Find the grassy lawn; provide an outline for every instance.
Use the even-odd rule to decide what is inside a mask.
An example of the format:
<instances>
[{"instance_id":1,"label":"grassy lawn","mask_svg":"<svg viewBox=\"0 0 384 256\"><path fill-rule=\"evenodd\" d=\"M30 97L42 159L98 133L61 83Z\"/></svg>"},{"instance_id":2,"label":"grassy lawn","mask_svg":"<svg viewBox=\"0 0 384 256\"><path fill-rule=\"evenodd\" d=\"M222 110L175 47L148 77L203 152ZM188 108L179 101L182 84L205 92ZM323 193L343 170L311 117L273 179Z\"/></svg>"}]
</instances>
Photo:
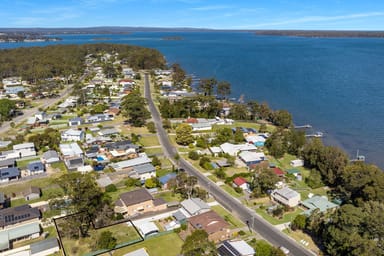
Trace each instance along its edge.
<instances>
[{"instance_id":1,"label":"grassy lawn","mask_svg":"<svg viewBox=\"0 0 384 256\"><path fill-rule=\"evenodd\" d=\"M117 244L131 241L135 240L140 239L139 235L133 227L129 226L125 223L121 223L116 225L96 230L92 230L89 232L90 236L85 238L83 238L76 240L66 238L62 238L63 245L65 249L66 255L83 255L92 251L91 245L95 243L95 239L104 231L110 231L117 240Z\"/></svg>"},{"instance_id":2,"label":"grassy lawn","mask_svg":"<svg viewBox=\"0 0 384 256\"><path fill-rule=\"evenodd\" d=\"M154 155L163 154L163 150L160 146L159 148L145 148L144 151L145 151L147 155Z\"/></svg>"},{"instance_id":3,"label":"grassy lawn","mask_svg":"<svg viewBox=\"0 0 384 256\"><path fill-rule=\"evenodd\" d=\"M156 173L157 177L161 177L167 174L172 172L172 170L164 169L158 169L160 170L156 170Z\"/></svg>"},{"instance_id":4,"label":"grassy lawn","mask_svg":"<svg viewBox=\"0 0 384 256\"><path fill-rule=\"evenodd\" d=\"M175 194L170 191L164 191L166 192L159 193L154 195L155 198L161 198L168 202L181 201L182 199L180 195L181 194Z\"/></svg>"},{"instance_id":5,"label":"grassy lawn","mask_svg":"<svg viewBox=\"0 0 384 256\"><path fill-rule=\"evenodd\" d=\"M305 241L309 243L308 246L303 246L312 251L316 252L317 254L320 253L320 250L313 241L311 237L300 230L293 231L289 229L286 229L282 231L297 241L298 243L302 244L301 241Z\"/></svg>"},{"instance_id":6,"label":"grassy lawn","mask_svg":"<svg viewBox=\"0 0 384 256\"><path fill-rule=\"evenodd\" d=\"M155 237L151 237L142 242L136 244L131 246L125 247L115 251L113 255L116 256L122 256L127 253L137 250L141 248L145 248L149 255L162 256L176 256L180 254L181 248L183 242L180 238L175 232ZM104 254L106 256L109 254Z\"/></svg>"},{"instance_id":7,"label":"grassy lawn","mask_svg":"<svg viewBox=\"0 0 384 256\"><path fill-rule=\"evenodd\" d=\"M41 160L40 159L40 157L35 157L25 160L16 160L17 164L17 168L18 167L21 169L23 169L27 167L28 163L35 161Z\"/></svg>"},{"instance_id":8,"label":"grassy lawn","mask_svg":"<svg viewBox=\"0 0 384 256\"><path fill-rule=\"evenodd\" d=\"M243 196L243 194L240 194L236 192L233 188L226 184L223 185L219 187L221 187L221 188L234 197L238 198L239 197Z\"/></svg>"},{"instance_id":9,"label":"grassy lawn","mask_svg":"<svg viewBox=\"0 0 384 256\"><path fill-rule=\"evenodd\" d=\"M215 205L210 208L213 210L217 213L222 217L230 224L231 228L239 228L246 227L244 226L246 225L236 218L229 212L221 206L219 205Z\"/></svg>"},{"instance_id":10,"label":"grassy lawn","mask_svg":"<svg viewBox=\"0 0 384 256\"><path fill-rule=\"evenodd\" d=\"M65 166L64 162L60 161L61 162L52 163L51 166L53 169L58 169L62 172L66 172L67 170L66 166Z\"/></svg>"},{"instance_id":11,"label":"grassy lawn","mask_svg":"<svg viewBox=\"0 0 384 256\"><path fill-rule=\"evenodd\" d=\"M298 215L303 212L301 209L297 208L294 212L285 213L283 217L284 218L278 219L268 214L265 209L256 209L256 212L260 215L266 220L272 224L275 225L286 223L291 221Z\"/></svg>"},{"instance_id":12,"label":"grassy lawn","mask_svg":"<svg viewBox=\"0 0 384 256\"><path fill-rule=\"evenodd\" d=\"M141 145L142 144L144 147L153 146L157 146L161 144L159 142L156 134L152 134L150 135L141 137L139 141Z\"/></svg>"},{"instance_id":13,"label":"grassy lawn","mask_svg":"<svg viewBox=\"0 0 384 256\"><path fill-rule=\"evenodd\" d=\"M45 228L44 227L43 232L47 232L48 233L48 237L47 238L57 237L57 232L55 227L54 226L50 226Z\"/></svg>"}]
</instances>

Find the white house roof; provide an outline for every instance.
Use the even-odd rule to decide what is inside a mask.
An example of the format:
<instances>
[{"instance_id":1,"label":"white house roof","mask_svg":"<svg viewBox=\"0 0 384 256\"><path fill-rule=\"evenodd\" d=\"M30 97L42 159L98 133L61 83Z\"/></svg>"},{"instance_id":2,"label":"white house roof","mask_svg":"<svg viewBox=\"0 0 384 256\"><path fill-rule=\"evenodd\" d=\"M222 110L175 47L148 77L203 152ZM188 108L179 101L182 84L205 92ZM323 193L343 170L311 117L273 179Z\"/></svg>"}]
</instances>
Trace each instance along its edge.
<instances>
[{"instance_id":1,"label":"white house roof","mask_svg":"<svg viewBox=\"0 0 384 256\"><path fill-rule=\"evenodd\" d=\"M144 248L141 248L139 249L126 254L123 255L125 256L149 256L149 255Z\"/></svg>"},{"instance_id":2,"label":"white house roof","mask_svg":"<svg viewBox=\"0 0 384 256\"><path fill-rule=\"evenodd\" d=\"M234 253L237 255L246 255L246 256L255 254L255 250L247 243L243 240L239 240L237 241L227 241L223 243L224 246L233 253Z\"/></svg>"},{"instance_id":3,"label":"white house roof","mask_svg":"<svg viewBox=\"0 0 384 256\"><path fill-rule=\"evenodd\" d=\"M209 148L211 152L215 154L215 153L219 153L223 151L222 150L220 147L211 147Z\"/></svg>"},{"instance_id":4,"label":"white house roof","mask_svg":"<svg viewBox=\"0 0 384 256\"><path fill-rule=\"evenodd\" d=\"M72 143L70 144L60 144L59 146L61 153L65 156L69 156L82 155L83 153L83 152L80 147L77 143Z\"/></svg>"},{"instance_id":5,"label":"white house roof","mask_svg":"<svg viewBox=\"0 0 384 256\"><path fill-rule=\"evenodd\" d=\"M277 194L289 200L290 199L295 198L299 196L300 196L300 194L294 190L288 187L284 187L284 188L277 190L276 190L272 193Z\"/></svg>"},{"instance_id":6,"label":"white house roof","mask_svg":"<svg viewBox=\"0 0 384 256\"><path fill-rule=\"evenodd\" d=\"M236 155L238 152L243 151L250 151L255 150L257 149L255 145L247 143L241 144L232 144L227 142L221 145L220 146L220 147L224 153L227 153L231 155Z\"/></svg>"},{"instance_id":7,"label":"white house roof","mask_svg":"<svg viewBox=\"0 0 384 256\"><path fill-rule=\"evenodd\" d=\"M203 201L199 198L191 198L181 202L181 206L191 215L193 215L197 213L201 210L206 209L210 209L210 206Z\"/></svg>"},{"instance_id":8,"label":"white house roof","mask_svg":"<svg viewBox=\"0 0 384 256\"><path fill-rule=\"evenodd\" d=\"M70 129L64 132L64 134L68 136L82 136L80 135L84 132L81 130Z\"/></svg>"},{"instance_id":9,"label":"white house roof","mask_svg":"<svg viewBox=\"0 0 384 256\"><path fill-rule=\"evenodd\" d=\"M244 151L240 153L239 156L244 162L248 162L261 161L265 158L265 156L263 152L256 152Z\"/></svg>"},{"instance_id":10,"label":"white house roof","mask_svg":"<svg viewBox=\"0 0 384 256\"><path fill-rule=\"evenodd\" d=\"M140 156L136 158L118 162L111 164L111 167L115 169L115 170L119 170L132 167L139 165L145 164L147 163L151 163L151 161L147 156L146 154L140 154Z\"/></svg>"},{"instance_id":11,"label":"white house roof","mask_svg":"<svg viewBox=\"0 0 384 256\"><path fill-rule=\"evenodd\" d=\"M13 145L13 150L19 150L27 148L34 148L34 143L25 143L21 144Z\"/></svg>"},{"instance_id":12,"label":"white house roof","mask_svg":"<svg viewBox=\"0 0 384 256\"><path fill-rule=\"evenodd\" d=\"M244 139L248 142L256 143L257 142L265 142L266 140L265 138L259 135L250 135L248 136Z\"/></svg>"},{"instance_id":13,"label":"white house roof","mask_svg":"<svg viewBox=\"0 0 384 256\"><path fill-rule=\"evenodd\" d=\"M138 165L134 167L134 172L135 170L137 174L141 174L148 173L152 172L156 170L154 166L150 163L145 163L147 164L139 165Z\"/></svg>"}]
</instances>

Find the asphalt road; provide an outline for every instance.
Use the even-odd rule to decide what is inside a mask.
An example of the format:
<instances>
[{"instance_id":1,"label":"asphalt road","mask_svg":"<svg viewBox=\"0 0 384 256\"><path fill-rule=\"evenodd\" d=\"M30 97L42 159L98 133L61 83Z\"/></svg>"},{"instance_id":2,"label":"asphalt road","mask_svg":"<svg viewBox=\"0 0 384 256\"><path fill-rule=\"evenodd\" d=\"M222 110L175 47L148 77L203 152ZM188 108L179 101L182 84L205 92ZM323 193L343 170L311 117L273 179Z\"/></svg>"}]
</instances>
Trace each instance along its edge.
<instances>
[{"instance_id":1,"label":"asphalt road","mask_svg":"<svg viewBox=\"0 0 384 256\"><path fill-rule=\"evenodd\" d=\"M316 254L306 249L289 237L277 229L272 225L263 219L252 210L248 208L224 191L200 172L193 167L193 166L183 159L179 159L178 162L179 168L183 168L190 174L197 177L199 184L203 187L222 205L246 224L248 221L250 227L268 241L277 247L282 246L290 250L290 255L300 256L305 255L316 255ZM176 155L177 151L171 144L167 134L165 130L162 126L162 120L160 115L152 100L150 89L149 76L147 73L144 77L145 87L145 94L152 117L155 124L160 142L164 150L164 155L175 162L174 156Z\"/></svg>"}]
</instances>

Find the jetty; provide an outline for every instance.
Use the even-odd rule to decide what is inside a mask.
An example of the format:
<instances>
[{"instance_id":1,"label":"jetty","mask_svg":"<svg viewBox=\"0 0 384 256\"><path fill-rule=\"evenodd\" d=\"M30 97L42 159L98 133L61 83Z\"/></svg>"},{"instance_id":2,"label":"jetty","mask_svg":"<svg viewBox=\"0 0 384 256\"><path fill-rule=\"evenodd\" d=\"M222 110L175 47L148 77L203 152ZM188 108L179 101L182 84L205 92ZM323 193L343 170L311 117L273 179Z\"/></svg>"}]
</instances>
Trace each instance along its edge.
<instances>
[{"instance_id":1,"label":"jetty","mask_svg":"<svg viewBox=\"0 0 384 256\"><path fill-rule=\"evenodd\" d=\"M295 129L309 129L313 127L309 124L305 124L305 125L294 126Z\"/></svg>"},{"instance_id":2,"label":"jetty","mask_svg":"<svg viewBox=\"0 0 384 256\"><path fill-rule=\"evenodd\" d=\"M322 132L316 132L312 134L310 134L304 135L307 137L321 138L325 136L324 135Z\"/></svg>"}]
</instances>

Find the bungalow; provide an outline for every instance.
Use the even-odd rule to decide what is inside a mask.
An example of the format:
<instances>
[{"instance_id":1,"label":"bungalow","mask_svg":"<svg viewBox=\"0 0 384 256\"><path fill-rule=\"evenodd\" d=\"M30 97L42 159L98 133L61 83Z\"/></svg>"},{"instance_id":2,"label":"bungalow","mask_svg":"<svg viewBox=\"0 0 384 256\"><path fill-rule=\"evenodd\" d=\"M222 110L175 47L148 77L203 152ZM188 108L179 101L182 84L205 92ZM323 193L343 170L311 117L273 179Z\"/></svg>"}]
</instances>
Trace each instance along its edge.
<instances>
[{"instance_id":1,"label":"bungalow","mask_svg":"<svg viewBox=\"0 0 384 256\"><path fill-rule=\"evenodd\" d=\"M176 178L177 174L175 173L169 173L163 176L159 177L159 181L163 188L163 189L167 189L168 187L168 182L172 179Z\"/></svg>"},{"instance_id":2,"label":"bungalow","mask_svg":"<svg viewBox=\"0 0 384 256\"><path fill-rule=\"evenodd\" d=\"M104 129L98 132L99 135L102 136L106 136L115 135L120 133L120 131L115 128L107 128L109 129Z\"/></svg>"},{"instance_id":3,"label":"bungalow","mask_svg":"<svg viewBox=\"0 0 384 256\"><path fill-rule=\"evenodd\" d=\"M252 247L247 243L243 240L239 240L233 241L227 240L220 244L218 248L218 256L253 256L255 255L255 251L253 247Z\"/></svg>"},{"instance_id":4,"label":"bungalow","mask_svg":"<svg viewBox=\"0 0 384 256\"><path fill-rule=\"evenodd\" d=\"M94 115L87 117L87 123L95 123L109 121L113 120L114 119L109 116L110 115L104 114L98 114Z\"/></svg>"},{"instance_id":5,"label":"bungalow","mask_svg":"<svg viewBox=\"0 0 384 256\"><path fill-rule=\"evenodd\" d=\"M203 131L210 130L212 129L212 125L210 123L206 122L201 122L203 123L192 123L190 124L192 128L192 131Z\"/></svg>"},{"instance_id":6,"label":"bungalow","mask_svg":"<svg viewBox=\"0 0 384 256\"><path fill-rule=\"evenodd\" d=\"M230 155L235 156L240 152L247 151L256 151L257 149L255 145L246 143L242 144L232 144L227 142L219 146L221 147L222 152L227 153Z\"/></svg>"},{"instance_id":7,"label":"bungalow","mask_svg":"<svg viewBox=\"0 0 384 256\"><path fill-rule=\"evenodd\" d=\"M254 152L244 151L239 154L239 158L248 166L252 165L257 164L265 160L266 159L264 153L262 152Z\"/></svg>"},{"instance_id":8,"label":"bungalow","mask_svg":"<svg viewBox=\"0 0 384 256\"><path fill-rule=\"evenodd\" d=\"M40 237L41 231L41 230L40 226L38 222L34 222L23 225L21 225L4 230L0 230L0 251L4 251L12 248L13 246L13 242L16 241L24 240L28 239L32 239Z\"/></svg>"},{"instance_id":9,"label":"bungalow","mask_svg":"<svg viewBox=\"0 0 384 256\"><path fill-rule=\"evenodd\" d=\"M187 217L192 216L193 216L204 213L208 211L210 211L210 206L204 202L204 201L199 198L189 198L191 199L187 199L181 202L182 209L186 211L188 215Z\"/></svg>"},{"instance_id":10,"label":"bungalow","mask_svg":"<svg viewBox=\"0 0 384 256\"><path fill-rule=\"evenodd\" d=\"M34 161L29 163L28 163L27 167L27 171L29 176L34 175L40 174L45 172L45 168L44 164L40 161Z\"/></svg>"},{"instance_id":11,"label":"bungalow","mask_svg":"<svg viewBox=\"0 0 384 256\"><path fill-rule=\"evenodd\" d=\"M13 145L13 150L16 156L20 157L19 158L32 156L36 156L36 153L34 143L22 143L24 144L19 144Z\"/></svg>"},{"instance_id":12,"label":"bungalow","mask_svg":"<svg viewBox=\"0 0 384 256\"><path fill-rule=\"evenodd\" d=\"M156 168L150 163L146 163L146 164L134 166L133 169L133 170L129 175L130 177L139 179L143 182L145 182L146 179L149 179L153 177L156 177Z\"/></svg>"},{"instance_id":13,"label":"bungalow","mask_svg":"<svg viewBox=\"0 0 384 256\"><path fill-rule=\"evenodd\" d=\"M78 126L84 124L84 119L80 117L74 117L76 118L69 119L68 124L68 126Z\"/></svg>"},{"instance_id":14,"label":"bungalow","mask_svg":"<svg viewBox=\"0 0 384 256\"><path fill-rule=\"evenodd\" d=\"M61 152L62 153L64 162L68 170L74 170L84 165L84 160L83 158L84 154L83 152L77 143L73 143L69 144L61 144L59 145Z\"/></svg>"},{"instance_id":15,"label":"bungalow","mask_svg":"<svg viewBox=\"0 0 384 256\"><path fill-rule=\"evenodd\" d=\"M296 207L299 203L301 199L301 197L299 193L294 190L293 190L288 187L284 187L284 188L276 190L274 190L271 194L272 199L277 202L289 207Z\"/></svg>"},{"instance_id":16,"label":"bungalow","mask_svg":"<svg viewBox=\"0 0 384 256\"><path fill-rule=\"evenodd\" d=\"M19 168L15 167L10 167L12 168L6 168L0 169L0 182L8 182L8 181L16 179L16 180L20 178L20 172Z\"/></svg>"},{"instance_id":17,"label":"bungalow","mask_svg":"<svg viewBox=\"0 0 384 256\"><path fill-rule=\"evenodd\" d=\"M127 160L114 163L110 164L111 167L117 171L121 171L129 169L134 167L135 166L136 166L152 162L145 153L141 153L137 158L135 158Z\"/></svg>"},{"instance_id":18,"label":"bungalow","mask_svg":"<svg viewBox=\"0 0 384 256\"><path fill-rule=\"evenodd\" d=\"M249 143L253 144L258 147L260 147L264 146L266 140L263 136L257 135L249 135L245 137L245 140Z\"/></svg>"},{"instance_id":19,"label":"bungalow","mask_svg":"<svg viewBox=\"0 0 384 256\"><path fill-rule=\"evenodd\" d=\"M162 198L154 199L152 195L144 188L140 189L131 191L121 194L119 198L115 203L115 209L114 209L116 213L120 213L127 216L131 216L145 213L159 211L164 210L168 207L166 203Z\"/></svg>"},{"instance_id":20,"label":"bungalow","mask_svg":"<svg viewBox=\"0 0 384 256\"><path fill-rule=\"evenodd\" d=\"M242 177L236 177L233 181L233 187L238 187L242 189L243 190L249 191L250 189L249 190L249 185L247 181L247 180Z\"/></svg>"},{"instance_id":21,"label":"bungalow","mask_svg":"<svg viewBox=\"0 0 384 256\"><path fill-rule=\"evenodd\" d=\"M38 187L31 186L22 192L23 195L26 201L32 200L40 198L41 194L41 189Z\"/></svg>"},{"instance_id":22,"label":"bungalow","mask_svg":"<svg viewBox=\"0 0 384 256\"><path fill-rule=\"evenodd\" d=\"M115 107L111 107L103 113L107 114L109 116L113 116L113 117L117 116L120 112L120 109Z\"/></svg>"},{"instance_id":23,"label":"bungalow","mask_svg":"<svg viewBox=\"0 0 384 256\"><path fill-rule=\"evenodd\" d=\"M290 161L290 165L293 167L302 167L304 165L304 161L300 159L297 159Z\"/></svg>"},{"instance_id":24,"label":"bungalow","mask_svg":"<svg viewBox=\"0 0 384 256\"><path fill-rule=\"evenodd\" d=\"M54 150L49 150L45 152L42 155L41 161L46 164L50 164L52 163L59 162L60 160L58 153Z\"/></svg>"},{"instance_id":25,"label":"bungalow","mask_svg":"<svg viewBox=\"0 0 384 256\"><path fill-rule=\"evenodd\" d=\"M85 135L84 131L80 130L69 129L61 134L61 140L64 141L83 141L85 139Z\"/></svg>"},{"instance_id":26,"label":"bungalow","mask_svg":"<svg viewBox=\"0 0 384 256\"><path fill-rule=\"evenodd\" d=\"M60 251L60 247L56 238L50 238L31 244L30 247L30 256L46 256L55 254L59 252Z\"/></svg>"},{"instance_id":27,"label":"bungalow","mask_svg":"<svg viewBox=\"0 0 384 256\"><path fill-rule=\"evenodd\" d=\"M221 153L223 152L221 148L222 147L213 146L215 147L209 147L209 150L214 157L216 157Z\"/></svg>"},{"instance_id":28,"label":"bungalow","mask_svg":"<svg viewBox=\"0 0 384 256\"><path fill-rule=\"evenodd\" d=\"M305 200L300 203L305 209L306 211L303 213L308 216L313 212L313 211L318 209L319 211L323 213L331 209L334 209L338 207L338 205L332 202L328 201L328 199L324 196L320 196L316 195L312 197Z\"/></svg>"},{"instance_id":29,"label":"bungalow","mask_svg":"<svg viewBox=\"0 0 384 256\"><path fill-rule=\"evenodd\" d=\"M6 159L4 160L0 160L0 169L9 168L16 167L16 163L15 159Z\"/></svg>"},{"instance_id":30,"label":"bungalow","mask_svg":"<svg viewBox=\"0 0 384 256\"><path fill-rule=\"evenodd\" d=\"M4 229L9 228L7 227L27 222L32 222L37 221L40 219L41 215L40 211L36 208L33 208L29 205L25 204L25 205L2 209L0 211L0 229Z\"/></svg>"},{"instance_id":31,"label":"bungalow","mask_svg":"<svg viewBox=\"0 0 384 256\"><path fill-rule=\"evenodd\" d=\"M193 216L188 219L188 227L191 232L202 229L208 233L208 239L215 242L225 240L230 238L230 233L229 224L221 217L217 213L213 211L209 211L207 212Z\"/></svg>"}]
</instances>

